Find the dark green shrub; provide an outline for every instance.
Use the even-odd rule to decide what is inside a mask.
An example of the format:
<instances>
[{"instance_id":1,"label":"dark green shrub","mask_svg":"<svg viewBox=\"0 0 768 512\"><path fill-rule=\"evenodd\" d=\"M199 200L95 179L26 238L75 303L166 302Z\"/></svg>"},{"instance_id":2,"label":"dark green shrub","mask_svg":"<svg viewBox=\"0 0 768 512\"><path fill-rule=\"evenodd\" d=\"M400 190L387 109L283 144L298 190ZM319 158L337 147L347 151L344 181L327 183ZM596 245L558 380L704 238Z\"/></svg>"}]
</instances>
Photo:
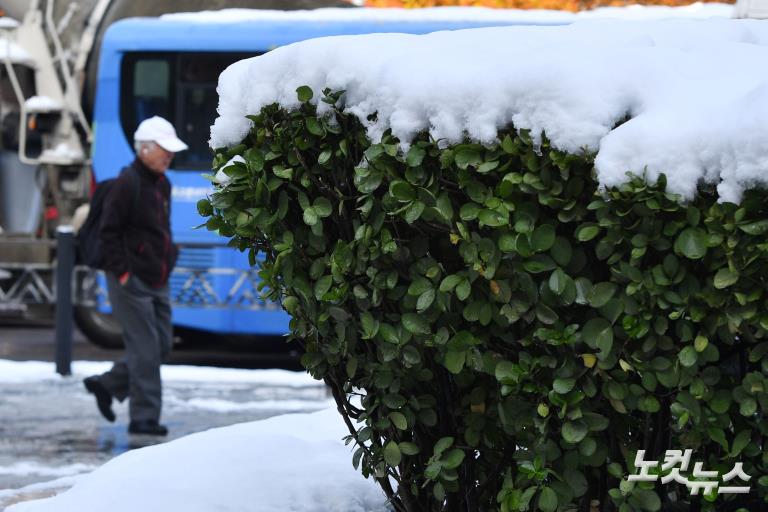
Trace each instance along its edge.
<instances>
[{"instance_id":1,"label":"dark green shrub","mask_svg":"<svg viewBox=\"0 0 768 512\"><path fill-rule=\"evenodd\" d=\"M359 120L343 111L343 94L326 91L322 100L334 106L330 116L318 117L309 88L299 88L300 109L291 112L273 104L252 116L253 128L241 146L216 151L216 170L237 154L246 160L226 167L232 181L198 205L210 229L219 231L234 247L266 255L260 271L267 293L292 315L291 333L307 347L303 362L313 375L328 382L356 445L352 463L377 479L397 510L534 510L549 511L763 510L768 482L765 456L768 359L766 287L768 280L768 209L760 193L748 191L741 205L718 204L713 190L703 188L690 205L665 192L665 179L651 186L636 178L620 188L598 193L591 155L570 155L550 148L546 138L536 147L528 132L510 127L499 132L500 145L461 144L443 148L423 133L404 152L390 135L371 145ZM646 459L663 460L665 450L691 448L706 470L729 471L738 460L752 477L750 495L691 496L683 485L627 482L637 449L647 449Z\"/></svg>"}]
</instances>

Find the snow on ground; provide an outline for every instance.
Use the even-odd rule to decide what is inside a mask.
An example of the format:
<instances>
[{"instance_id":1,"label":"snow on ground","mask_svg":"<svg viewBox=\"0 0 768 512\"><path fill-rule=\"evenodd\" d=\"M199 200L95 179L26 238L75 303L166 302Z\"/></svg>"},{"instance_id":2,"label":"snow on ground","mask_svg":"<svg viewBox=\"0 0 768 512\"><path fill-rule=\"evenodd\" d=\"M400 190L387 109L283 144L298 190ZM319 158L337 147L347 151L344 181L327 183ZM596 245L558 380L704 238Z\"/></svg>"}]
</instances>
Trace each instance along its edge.
<instances>
[{"instance_id":1,"label":"snow on ground","mask_svg":"<svg viewBox=\"0 0 768 512\"><path fill-rule=\"evenodd\" d=\"M10 465L0 466L0 475L38 475L48 477L61 477L72 476L94 470L97 466L79 463L56 467L52 467L35 462L23 461Z\"/></svg>"},{"instance_id":2,"label":"snow on ground","mask_svg":"<svg viewBox=\"0 0 768 512\"><path fill-rule=\"evenodd\" d=\"M214 398L194 398L187 400L181 400L175 397L170 397L166 400L166 404L183 409L198 409L216 412L253 411L265 410L268 411L283 411L285 412L306 410L310 406L316 406L321 404L315 400L311 402L307 400L266 400L242 402L236 402ZM334 404L333 400L329 398L324 405L330 408Z\"/></svg>"},{"instance_id":3,"label":"snow on ground","mask_svg":"<svg viewBox=\"0 0 768 512\"><path fill-rule=\"evenodd\" d=\"M251 125L245 117L276 101L289 108L297 107L296 88L306 84L314 90L317 102L323 87L346 91L346 109L365 122L370 137L376 142L388 128L406 144L417 132L428 129L434 138L454 143L466 137L486 143L495 141L497 129L513 121L517 128L531 129L535 137L545 130L555 147L578 154L585 148L597 152L598 179L606 187L626 182L628 170L653 182L661 172L667 173L671 190L691 199L700 179L717 185L721 200L738 202L745 188L768 185L768 77L768 25L764 21L719 19L653 21L590 20L563 26L519 26L432 33L427 35L378 34L321 38L285 46L258 57L238 62L223 72L219 81L219 113L211 132L211 147L230 146L240 142ZM366 122L367 115L378 111L377 122ZM614 128L628 113L632 120Z\"/></svg>"},{"instance_id":4,"label":"snow on ground","mask_svg":"<svg viewBox=\"0 0 768 512\"><path fill-rule=\"evenodd\" d=\"M311 414L293 414L201 432L168 443L130 451L114 459L92 473L78 477L71 489L52 498L22 503L8 508L7 512L79 512L85 510L108 510L112 512L133 512L137 510L203 512L218 510L234 512L256 510L263 512L371 512L388 510L383 493L372 481L364 479L351 465L351 447L344 446L341 439L347 432L341 418L333 408Z\"/></svg>"},{"instance_id":5,"label":"snow on ground","mask_svg":"<svg viewBox=\"0 0 768 512\"><path fill-rule=\"evenodd\" d=\"M221 368L186 366L181 365L177 366L164 365L161 370L163 382L225 383L260 384L287 387L323 387L324 383L314 379L305 372L296 372L276 369L262 370L248 370ZM37 382L43 380L57 380L61 378L55 371L55 364L50 362L34 361L13 361L0 359L0 383L14 383ZM73 378L80 379L88 376L105 372L112 366L112 362L74 361L72 365Z\"/></svg>"}]
</instances>

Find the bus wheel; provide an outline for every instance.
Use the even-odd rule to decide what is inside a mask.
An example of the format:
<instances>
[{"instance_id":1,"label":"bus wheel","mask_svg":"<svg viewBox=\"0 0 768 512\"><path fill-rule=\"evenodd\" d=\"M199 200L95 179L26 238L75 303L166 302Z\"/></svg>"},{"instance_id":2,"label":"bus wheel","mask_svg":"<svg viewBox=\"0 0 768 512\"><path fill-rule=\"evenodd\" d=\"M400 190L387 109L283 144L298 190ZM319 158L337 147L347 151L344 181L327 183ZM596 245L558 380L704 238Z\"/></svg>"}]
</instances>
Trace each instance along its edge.
<instances>
[{"instance_id":1,"label":"bus wheel","mask_svg":"<svg viewBox=\"0 0 768 512\"><path fill-rule=\"evenodd\" d=\"M80 306L74 307L74 318L77 325L90 342L98 346L108 349L120 349L124 347L122 336L122 329L116 321L110 314L103 313L92 307Z\"/></svg>"}]
</instances>

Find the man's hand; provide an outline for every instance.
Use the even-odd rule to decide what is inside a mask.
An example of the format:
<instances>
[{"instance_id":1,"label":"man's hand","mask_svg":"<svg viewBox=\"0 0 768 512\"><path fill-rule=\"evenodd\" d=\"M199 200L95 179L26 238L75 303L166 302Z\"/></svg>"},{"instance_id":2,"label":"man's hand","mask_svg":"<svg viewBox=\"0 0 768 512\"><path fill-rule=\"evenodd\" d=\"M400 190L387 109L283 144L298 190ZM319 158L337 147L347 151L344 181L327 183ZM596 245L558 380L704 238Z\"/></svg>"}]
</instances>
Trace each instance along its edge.
<instances>
[{"instance_id":1,"label":"man's hand","mask_svg":"<svg viewBox=\"0 0 768 512\"><path fill-rule=\"evenodd\" d=\"M124 286L127 282L130 276L130 272L126 272L119 276L119 280L120 284Z\"/></svg>"}]
</instances>

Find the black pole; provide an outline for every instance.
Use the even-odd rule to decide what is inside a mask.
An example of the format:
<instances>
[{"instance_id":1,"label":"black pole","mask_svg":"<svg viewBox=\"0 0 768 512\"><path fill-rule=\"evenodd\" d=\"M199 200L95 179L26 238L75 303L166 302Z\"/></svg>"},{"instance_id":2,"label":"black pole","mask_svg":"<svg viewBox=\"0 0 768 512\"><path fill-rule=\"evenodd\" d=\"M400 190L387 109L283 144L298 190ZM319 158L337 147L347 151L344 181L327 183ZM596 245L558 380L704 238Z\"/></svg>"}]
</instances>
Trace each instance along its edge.
<instances>
[{"instance_id":1,"label":"black pole","mask_svg":"<svg viewBox=\"0 0 768 512\"><path fill-rule=\"evenodd\" d=\"M56 288L56 311L55 320L56 342L56 372L63 376L71 375L73 328L72 278L74 269L75 249L74 233L71 226L59 226L57 230L57 247Z\"/></svg>"}]
</instances>

